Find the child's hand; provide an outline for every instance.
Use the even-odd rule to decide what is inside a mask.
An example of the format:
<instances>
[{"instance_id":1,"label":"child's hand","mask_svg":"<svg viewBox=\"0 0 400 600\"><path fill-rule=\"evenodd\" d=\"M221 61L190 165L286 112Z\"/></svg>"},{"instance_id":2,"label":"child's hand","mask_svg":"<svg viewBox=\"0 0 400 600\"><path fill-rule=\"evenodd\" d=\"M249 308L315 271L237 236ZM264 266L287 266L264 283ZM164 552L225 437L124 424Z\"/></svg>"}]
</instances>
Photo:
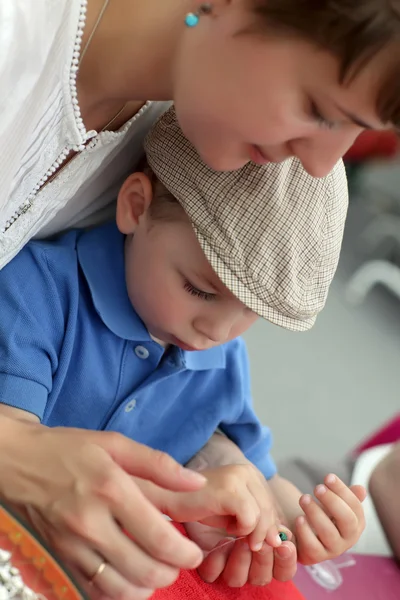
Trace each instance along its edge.
<instances>
[{"instance_id":1,"label":"child's hand","mask_svg":"<svg viewBox=\"0 0 400 600\"><path fill-rule=\"evenodd\" d=\"M285 528L280 527L273 497L262 474L252 464L241 464L239 465L230 465L204 471L201 472L207 479L207 483L201 490L191 493L193 515L204 507L212 508L213 516L200 517L191 519L212 527L224 529L227 534L236 537L247 536L247 544L253 552L258 552L262 547L264 540L270 547L278 547L282 543L278 533Z\"/></svg>"},{"instance_id":2,"label":"child's hand","mask_svg":"<svg viewBox=\"0 0 400 600\"><path fill-rule=\"evenodd\" d=\"M300 505L305 514L296 519L295 535L299 561L304 564L314 564L337 557L349 549L356 543L364 529L365 525L364 513L361 502L366 498L366 490L361 486L355 486L347 487L337 476L329 475L325 478L325 485L320 485L315 488L316 501L309 495L303 495L300 499Z\"/></svg>"},{"instance_id":3,"label":"child's hand","mask_svg":"<svg viewBox=\"0 0 400 600\"><path fill-rule=\"evenodd\" d=\"M275 506L275 500L263 476L256 468L250 465L233 465L202 472L208 479L208 484L198 493L190 494L203 499L206 505L210 505L209 494L215 499L217 515L233 515L228 518L201 519L202 523L185 523L188 536L199 545L205 552L206 557L199 569L199 574L208 582L214 581L222 574L226 583L232 587L239 587L248 582L255 585L266 585L274 577L282 581L290 579L295 575L297 558L295 545L291 542L291 533L284 527L280 525ZM288 541L282 543L279 537L279 531L286 533ZM246 536L246 538L235 541L228 536ZM205 525L211 525L221 529L214 529Z\"/></svg>"},{"instance_id":4,"label":"child's hand","mask_svg":"<svg viewBox=\"0 0 400 600\"><path fill-rule=\"evenodd\" d=\"M198 523L186 523L185 527L188 535L198 546L204 550L205 558L197 570L204 581L211 583L217 580L222 575L225 583L231 587L241 587L247 583L259 586L264 586L271 582L272 578L282 581L291 580L295 575L297 564L297 557L296 548L291 541L286 541L276 549L264 543L260 552L252 552L246 539L235 540L228 537L224 530L215 529ZM281 528L291 539L291 534L286 529Z\"/></svg>"}]
</instances>

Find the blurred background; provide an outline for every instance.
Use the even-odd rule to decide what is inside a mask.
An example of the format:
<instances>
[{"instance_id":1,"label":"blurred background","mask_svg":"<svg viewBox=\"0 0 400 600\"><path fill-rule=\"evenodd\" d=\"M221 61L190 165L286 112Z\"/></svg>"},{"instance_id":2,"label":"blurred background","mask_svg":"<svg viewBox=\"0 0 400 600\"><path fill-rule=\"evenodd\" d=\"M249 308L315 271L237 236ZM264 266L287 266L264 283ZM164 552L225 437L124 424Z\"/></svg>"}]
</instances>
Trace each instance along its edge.
<instances>
[{"instance_id":1,"label":"blurred background","mask_svg":"<svg viewBox=\"0 0 400 600\"><path fill-rule=\"evenodd\" d=\"M350 204L340 264L329 294L327 305L311 331L306 333L290 333L261 320L245 335L250 355L255 409L262 420L274 433L274 458L279 459L294 456L315 457L316 448L320 459L340 458L400 409L400 157L398 141L392 133L365 132L346 157L345 163L349 178Z\"/></svg>"}]
</instances>

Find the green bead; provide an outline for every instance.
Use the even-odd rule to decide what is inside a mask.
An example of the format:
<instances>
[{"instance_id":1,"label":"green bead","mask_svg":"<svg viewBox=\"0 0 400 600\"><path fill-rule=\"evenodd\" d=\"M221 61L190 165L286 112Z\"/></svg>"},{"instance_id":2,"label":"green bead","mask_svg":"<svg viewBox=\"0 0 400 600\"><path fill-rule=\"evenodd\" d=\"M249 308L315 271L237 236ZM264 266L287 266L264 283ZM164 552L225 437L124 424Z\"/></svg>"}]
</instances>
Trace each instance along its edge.
<instances>
[{"instance_id":1,"label":"green bead","mask_svg":"<svg viewBox=\"0 0 400 600\"><path fill-rule=\"evenodd\" d=\"M279 532L279 536L282 542L287 541L288 539L288 537L286 533L284 532Z\"/></svg>"}]
</instances>

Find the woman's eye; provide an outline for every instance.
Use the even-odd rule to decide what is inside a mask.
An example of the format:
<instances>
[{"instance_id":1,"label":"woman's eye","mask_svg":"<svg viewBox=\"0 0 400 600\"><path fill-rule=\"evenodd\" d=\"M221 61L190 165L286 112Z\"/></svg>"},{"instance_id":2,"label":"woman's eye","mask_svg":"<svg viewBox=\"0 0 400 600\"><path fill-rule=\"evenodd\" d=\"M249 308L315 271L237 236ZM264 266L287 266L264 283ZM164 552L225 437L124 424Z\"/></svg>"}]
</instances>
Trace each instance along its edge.
<instances>
[{"instance_id":1,"label":"woman's eye","mask_svg":"<svg viewBox=\"0 0 400 600\"><path fill-rule=\"evenodd\" d=\"M327 119L323 116L318 108L314 102L311 102L311 114L313 118L317 123L320 128L325 129L332 130L337 128L337 123L331 121Z\"/></svg>"},{"instance_id":2,"label":"woman's eye","mask_svg":"<svg viewBox=\"0 0 400 600\"><path fill-rule=\"evenodd\" d=\"M215 294L214 294L200 290L194 286L187 280L185 280L184 287L185 290L192 295L207 301L212 300L215 298Z\"/></svg>"}]
</instances>

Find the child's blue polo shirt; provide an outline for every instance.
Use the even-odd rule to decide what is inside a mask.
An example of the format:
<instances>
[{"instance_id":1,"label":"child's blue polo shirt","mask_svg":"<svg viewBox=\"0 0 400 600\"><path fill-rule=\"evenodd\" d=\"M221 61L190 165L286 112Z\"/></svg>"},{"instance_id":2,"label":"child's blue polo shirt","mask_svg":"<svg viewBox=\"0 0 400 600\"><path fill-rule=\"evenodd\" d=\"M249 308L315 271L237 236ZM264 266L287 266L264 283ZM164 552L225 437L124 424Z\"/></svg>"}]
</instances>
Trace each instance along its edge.
<instances>
[{"instance_id":1,"label":"child's blue polo shirt","mask_svg":"<svg viewBox=\"0 0 400 600\"><path fill-rule=\"evenodd\" d=\"M271 432L261 425L252 408L247 353L241 338L207 351L187 352L172 346L166 351L152 339L130 303L126 290L124 268L124 238L113 223L88 231L72 231L52 242L30 242L0 273L0 398L2 402L37 415L45 425L117 431L137 441L167 452L183 465L193 457L219 428L241 448L249 459L269 478L277 471L270 456Z\"/></svg>"}]
</instances>

